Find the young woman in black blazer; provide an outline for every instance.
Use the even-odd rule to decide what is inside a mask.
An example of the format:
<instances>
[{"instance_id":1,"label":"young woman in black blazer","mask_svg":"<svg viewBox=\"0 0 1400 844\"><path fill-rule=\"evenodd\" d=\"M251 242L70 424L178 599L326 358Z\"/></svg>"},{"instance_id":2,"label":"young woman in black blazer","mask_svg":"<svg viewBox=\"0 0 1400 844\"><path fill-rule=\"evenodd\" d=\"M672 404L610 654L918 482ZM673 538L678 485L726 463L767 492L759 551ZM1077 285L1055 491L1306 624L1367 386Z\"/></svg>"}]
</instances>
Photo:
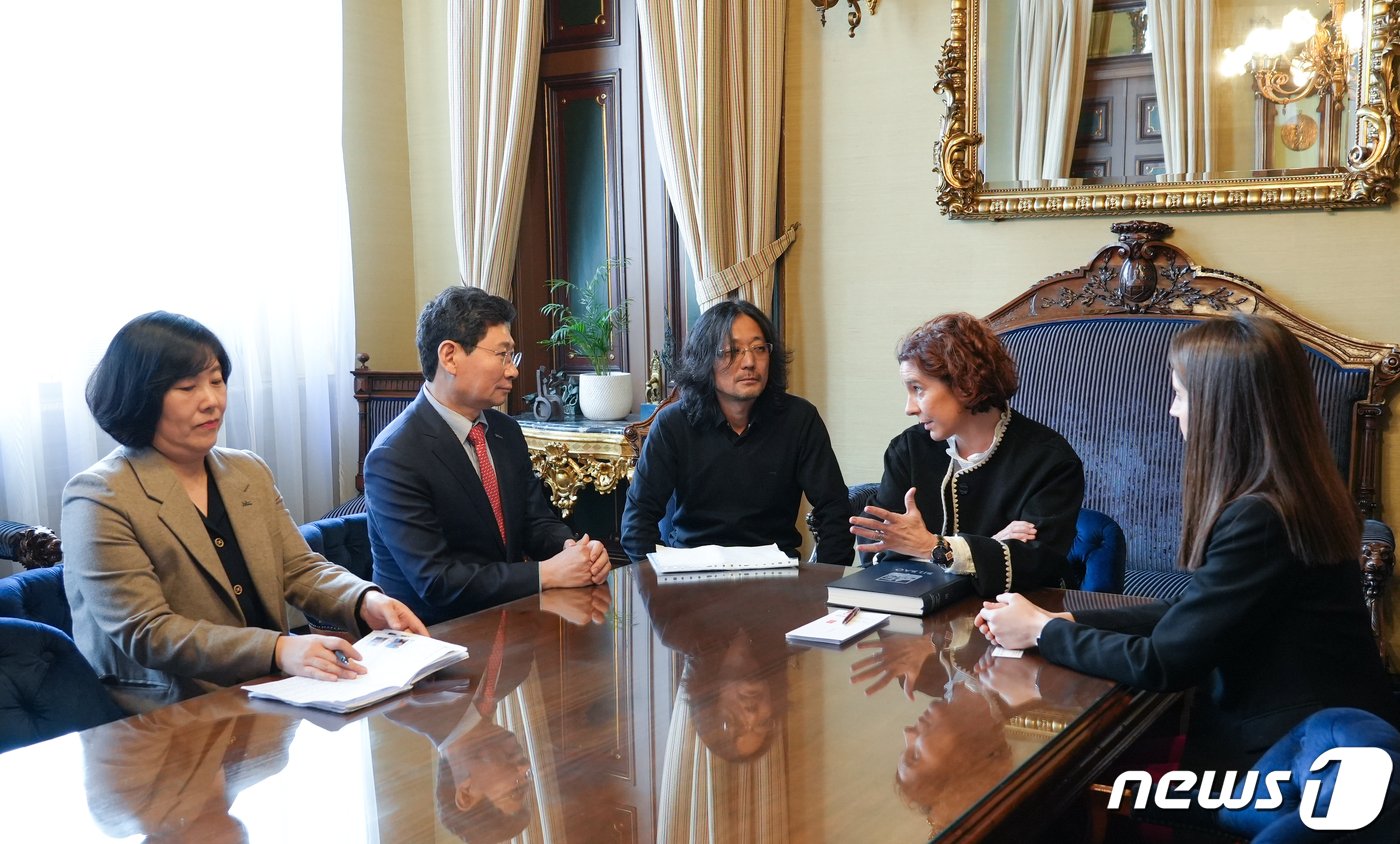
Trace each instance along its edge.
<instances>
[{"instance_id":1,"label":"young woman in black blazer","mask_svg":"<svg viewBox=\"0 0 1400 844\"><path fill-rule=\"evenodd\" d=\"M1175 337L1170 349L1172 415L1178 419L1185 440L1180 565L1195 575L1182 596L1142 607L1051 614L1018 595L1004 594L985 604L977 623L989 640L1012 649L1036 646L1052 662L1138 687L1166 691L1198 686L1181 765L1187 769L1244 770L1268 747L1309 714L1328 707L1350 706L1390 715L1384 671L1370 633L1356 559L1360 543L1360 518L1327 444L1304 349L1287 329L1266 317L1240 316L1207 320Z\"/></svg>"}]
</instances>

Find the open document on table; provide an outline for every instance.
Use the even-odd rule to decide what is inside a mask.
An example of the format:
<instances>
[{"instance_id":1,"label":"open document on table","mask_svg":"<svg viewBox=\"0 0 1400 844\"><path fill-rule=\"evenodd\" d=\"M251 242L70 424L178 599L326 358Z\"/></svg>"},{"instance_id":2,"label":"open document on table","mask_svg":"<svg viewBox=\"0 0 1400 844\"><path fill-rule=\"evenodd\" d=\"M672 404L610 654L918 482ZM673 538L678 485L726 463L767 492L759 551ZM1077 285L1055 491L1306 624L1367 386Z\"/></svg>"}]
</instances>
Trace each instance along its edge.
<instances>
[{"instance_id":1,"label":"open document on table","mask_svg":"<svg viewBox=\"0 0 1400 844\"><path fill-rule=\"evenodd\" d=\"M708 545L695 548L671 548L659 546L646 556L658 574L673 574L679 572L726 571L755 569L790 568L798 566L798 560L788 557L775 543L763 546L730 546Z\"/></svg>"},{"instance_id":2,"label":"open document on table","mask_svg":"<svg viewBox=\"0 0 1400 844\"><path fill-rule=\"evenodd\" d=\"M296 705L313 707L343 713L364 707L406 690L429 674L469 656L467 648L448 642L401 631L378 630L353 645L368 672L353 679L330 681L297 676L267 683L243 686L250 696L272 699Z\"/></svg>"}]
</instances>

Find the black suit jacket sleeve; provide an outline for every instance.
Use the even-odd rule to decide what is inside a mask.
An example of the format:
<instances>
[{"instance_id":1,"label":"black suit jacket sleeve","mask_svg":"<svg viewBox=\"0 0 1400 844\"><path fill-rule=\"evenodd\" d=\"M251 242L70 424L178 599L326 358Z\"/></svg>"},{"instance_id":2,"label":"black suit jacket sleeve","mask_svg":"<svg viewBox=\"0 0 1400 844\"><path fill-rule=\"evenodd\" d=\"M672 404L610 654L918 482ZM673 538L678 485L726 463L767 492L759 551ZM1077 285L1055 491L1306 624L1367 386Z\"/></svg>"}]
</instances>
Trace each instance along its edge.
<instances>
[{"instance_id":1,"label":"black suit jacket sleeve","mask_svg":"<svg viewBox=\"0 0 1400 844\"><path fill-rule=\"evenodd\" d=\"M566 541L575 538L574 533L551 506L546 495L543 481L535 473L521 434L516 427L514 435L520 439L522 447L508 451L493 449L492 453L496 466L511 465L509 479L523 487L523 507L520 514L521 526L518 530L508 525L513 541L516 536L528 560L543 561L561 552Z\"/></svg>"},{"instance_id":2,"label":"black suit jacket sleeve","mask_svg":"<svg viewBox=\"0 0 1400 844\"><path fill-rule=\"evenodd\" d=\"M1271 505L1261 499L1245 497L1225 508L1211 532L1204 562L1185 593L1172 601L1104 613L1099 619L1123 628L1142 627L1157 619L1147 636L1099 629L1084 624L1053 620L1044 627L1038 646L1049 660L1083 672L1156 691L1181 690L1197 684L1218 666L1227 650L1253 647L1256 641L1248 629L1260 611L1276 599L1275 582L1300 568L1290 551L1282 523ZM1084 613L1083 620L1092 621L1098 613ZM1279 606L1274 612L1285 612L1288 608Z\"/></svg>"},{"instance_id":3,"label":"black suit jacket sleeve","mask_svg":"<svg viewBox=\"0 0 1400 844\"><path fill-rule=\"evenodd\" d=\"M967 542L976 572L975 579L977 594L991 597L1009 591L1022 592L1046 586L1058 586L1063 575L1066 557L1072 547L1084 492L1083 463L1064 439L1044 426L1014 412L1003 439L986 462L944 484L949 462L945 442L935 442L917 425L893 439L886 451L884 472L874 504L900 514L905 511L904 497L911 487L916 487L915 501L931 534L955 533ZM1034 523L1038 533L1034 541L993 539L995 534L1017 519ZM881 559L901 556L885 552Z\"/></svg>"}]
</instances>

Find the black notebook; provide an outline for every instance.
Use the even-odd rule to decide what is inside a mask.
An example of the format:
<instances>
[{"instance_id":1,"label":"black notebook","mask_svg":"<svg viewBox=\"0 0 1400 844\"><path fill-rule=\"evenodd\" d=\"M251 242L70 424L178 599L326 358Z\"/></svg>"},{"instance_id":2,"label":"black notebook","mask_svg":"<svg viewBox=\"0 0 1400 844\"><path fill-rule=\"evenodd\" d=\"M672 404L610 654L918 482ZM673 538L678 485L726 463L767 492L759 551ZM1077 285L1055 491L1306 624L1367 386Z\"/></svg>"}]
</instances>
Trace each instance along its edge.
<instances>
[{"instance_id":1,"label":"black notebook","mask_svg":"<svg viewBox=\"0 0 1400 844\"><path fill-rule=\"evenodd\" d=\"M828 585L828 604L917 616L925 615L973 593L973 575L951 575L941 567L931 563L905 560L875 563Z\"/></svg>"}]
</instances>

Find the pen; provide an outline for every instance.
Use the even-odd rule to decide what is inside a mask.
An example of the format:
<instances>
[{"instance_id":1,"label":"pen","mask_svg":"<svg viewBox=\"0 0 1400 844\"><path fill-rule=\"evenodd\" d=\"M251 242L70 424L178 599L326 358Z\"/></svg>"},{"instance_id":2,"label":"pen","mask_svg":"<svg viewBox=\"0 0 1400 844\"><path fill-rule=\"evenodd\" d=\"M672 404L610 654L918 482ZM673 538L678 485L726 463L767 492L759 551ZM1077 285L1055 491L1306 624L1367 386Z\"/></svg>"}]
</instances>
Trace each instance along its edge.
<instances>
[{"instance_id":1,"label":"pen","mask_svg":"<svg viewBox=\"0 0 1400 844\"><path fill-rule=\"evenodd\" d=\"M859 611L859 607L852 607L844 616L841 623L844 625L852 621L857 615Z\"/></svg>"},{"instance_id":2,"label":"pen","mask_svg":"<svg viewBox=\"0 0 1400 844\"><path fill-rule=\"evenodd\" d=\"M333 651L333 652L337 660L341 665L348 666L349 664L349 658L340 650Z\"/></svg>"}]
</instances>

